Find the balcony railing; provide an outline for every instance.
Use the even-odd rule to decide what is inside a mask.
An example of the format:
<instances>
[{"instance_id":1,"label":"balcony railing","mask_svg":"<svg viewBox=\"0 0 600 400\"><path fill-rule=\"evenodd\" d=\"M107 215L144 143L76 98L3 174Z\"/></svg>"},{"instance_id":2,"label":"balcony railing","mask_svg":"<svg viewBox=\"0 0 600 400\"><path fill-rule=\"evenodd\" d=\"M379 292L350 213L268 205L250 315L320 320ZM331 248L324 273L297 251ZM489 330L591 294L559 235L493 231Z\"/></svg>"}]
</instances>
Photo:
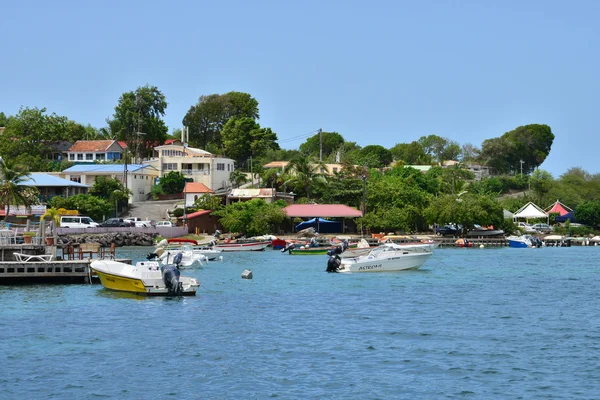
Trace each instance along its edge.
<instances>
[{"instance_id":1,"label":"balcony railing","mask_svg":"<svg viewBox=\"0 0 600 400\"><path fill-rule=\"evenodd\" d=\"M184 175L210 175L210 170L204 170L186 169L182 169L181 172Z\"/></svg>"}]
</instances>

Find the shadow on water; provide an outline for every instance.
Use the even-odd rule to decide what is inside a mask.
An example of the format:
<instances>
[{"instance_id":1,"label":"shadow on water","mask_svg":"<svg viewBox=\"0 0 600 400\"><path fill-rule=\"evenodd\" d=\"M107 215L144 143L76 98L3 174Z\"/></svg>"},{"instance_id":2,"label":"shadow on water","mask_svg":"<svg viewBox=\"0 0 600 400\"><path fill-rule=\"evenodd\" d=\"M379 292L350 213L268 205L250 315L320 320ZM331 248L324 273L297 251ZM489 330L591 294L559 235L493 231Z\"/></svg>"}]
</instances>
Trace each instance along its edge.
<instances>
[{"instance_id":1,"label":"shadow on water","mask_svg":"<svg viewBox=\"0 0 600 400\"><path fill-rule=\"evenodd\" d=\"M107 299L113 299L132 300L136 300L141 301L151 299L155 300L158 299L168 301L181 301L185 296L150 296L142 294L138 294L126 292L115 291L103 288L99 288L96 293L96 296Z\"/></svg>"}]
</instances>

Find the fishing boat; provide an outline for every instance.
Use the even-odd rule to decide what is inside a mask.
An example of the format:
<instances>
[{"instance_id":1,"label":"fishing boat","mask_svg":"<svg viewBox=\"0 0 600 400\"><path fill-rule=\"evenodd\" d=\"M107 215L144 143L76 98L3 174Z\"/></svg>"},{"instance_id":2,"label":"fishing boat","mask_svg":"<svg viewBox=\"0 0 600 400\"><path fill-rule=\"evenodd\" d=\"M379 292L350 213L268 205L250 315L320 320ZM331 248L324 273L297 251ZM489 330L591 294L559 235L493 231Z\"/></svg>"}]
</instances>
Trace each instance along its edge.
<instances>
[{"instance_id":1,"label":"fishing boat","mask_svg":"<svg viewBox=\"0 0 600 400\"><path fill-rule=\"evenodd\" d=\"M134 265L108 259L98 259L91 262L91 267L97 274L104 288L111 290L146 295L181 296L188 296L195 295L199 285L198 280L194 278L185 276L181 276L176 264L165 265L161 266L158 261L151 261L139 262Z\"/></svg>"},{"instance_id":2,"label":"fishing boat","mask_svg":"<svg viewBox=\"0 0 600 400\"><path fill-rule=\"evenodd\" d=\"M234 241L223 241L225 242L215 244L214 247L215 249L219 249L225 252L250 251L262 251L271 244L271 241Z\"/></svg>"},{"instance_id":3,"label":"fishing boat","mask_svg":"<svg viewBox=\"0 0 600 400\"><path fill-rule=\"evenodd\" d=\"M391 271L414 270L421 267L433 253L423 248L419 249L406 250L398 249L388 246L381 246L370 251L367 255L363 255L355 258L341 258L337 255L332 255L329 259L327 265L327 272L374 272Z\"/></svg>"}]
</instances>

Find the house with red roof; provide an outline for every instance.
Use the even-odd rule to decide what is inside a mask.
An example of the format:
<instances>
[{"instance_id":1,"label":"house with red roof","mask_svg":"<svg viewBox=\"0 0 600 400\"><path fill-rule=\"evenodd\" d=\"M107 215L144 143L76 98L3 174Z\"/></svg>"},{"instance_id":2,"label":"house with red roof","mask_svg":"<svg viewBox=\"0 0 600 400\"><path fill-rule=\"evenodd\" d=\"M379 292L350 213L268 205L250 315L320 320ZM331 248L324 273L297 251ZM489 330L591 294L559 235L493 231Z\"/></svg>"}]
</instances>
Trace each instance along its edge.
<instances>
[{"instance_id":1,"label":"house with red roof","mask_svg":"<svg viewBox=\"0 0 600 400\"><path fill-rule=\"evenodd\" d=\"M207 194L214 194L214 191L201 182L186 182L183 193L184 193L186 207L192 207L196 200Z\"/></svg>"},{"instance_id":2,"label":"house with red roof","mask_svg":"<svg viewBox=\"0 0 600 400\"><path fill-rule=\"evenodd\" d=\"M119 160L123 158L124 148L117 140L79 140L74 143L67 151L68 160L77 163L92 163Z\"/></svg>"}]
</instances>

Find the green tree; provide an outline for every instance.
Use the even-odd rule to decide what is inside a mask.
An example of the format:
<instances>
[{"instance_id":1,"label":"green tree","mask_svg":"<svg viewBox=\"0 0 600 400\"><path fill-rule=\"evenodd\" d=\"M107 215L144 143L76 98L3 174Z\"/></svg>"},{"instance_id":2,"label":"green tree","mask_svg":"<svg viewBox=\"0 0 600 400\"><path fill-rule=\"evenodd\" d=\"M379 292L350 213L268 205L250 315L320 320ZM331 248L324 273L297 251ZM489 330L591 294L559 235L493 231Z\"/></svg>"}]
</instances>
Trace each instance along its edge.
<instances>
[{"instance_id":1,"label":"green tree","mask_svg":"<svg viewBox=\"0 0 600 400\"><path fill-rule=\"evenodd\" d=\"M577 221L590 226L595 227L600 226L600 200L594 200L590 201L587 201L579 205L574 212L574 216Z\"/></svg>"},{"instance_id":2,"label":"green tree","mask_svg":"<svg viewBox=\"0 0 600 400\"><path fill-rule=\"evenodd\" d=\"M325 168L324 164L320 162L316 159L307 155L303 155L292 160L283 171L291 177L285 183L289 187L295 186L299 190L305 193L307 201L310 201L310 195L316 184L327 182L324 176L320 171Z\"/></svg>"},{"instance_id":3,"label":"green tree","mask_svg":"<svg viewBox=\"0 0 600 400\"><path fill-rule=\"evenodd\" d=\"M5 114L4 112L0 112L0 127L6 127L8 122L8 118Z\"/></svg>"},{"instance_id":4,"label":"green tree","mask_svg":"<svg viewBox=\"0 0 600 400\"><path fill-rule=\"evenodd\" d=\"M529 124L531 125L520 126L515 129L504 134L499 138L485 140L482 145L480 160L495 170L493 171L498 174L503 173L520 172L522 164L523 169L523 173L528 174L544 162L550 152L552 144L554 139L554 135L548 125L536 124Z\"/></svg>"},{"instance_id":5,"label":"green tree","mask_svg":"<svg viewBox=\"0 0 600 400\"><path fill-rule=\"evenodd\" d=\"M343 145L345 141L343 137L338 132L323 132L320 134L316 134L307 139L306 142L302 143L299 148L300 152L307 154L313 157L319 157L321 150L321 142L322 144L322 149L323 161L331 156L331 161L335 160L336 154Z\"/></svg>"},{"instance_id":6,"label":"green tree","mask_svg":"<svg viewBox=\"0 0 600 400\"><path fill-rule=\"evenodd\" d=\"M50 202L50 206L57 209L62 208L72 210L76 210L83 215L88 216L94 220L99 221L104 220L107 216L112 215L113 205L107 200L87 194L80 194L72 196L66 198L58 196L53 197Z\"/></svg>"},{"instance_id":7,"label":"green tree","mask_svg":"<svg viewBox=\"0 0 600 400\"><path fill-rule=\"evenodd\" d=\"M451 160L457 160L461 153L461 148L458 143L436 135L430 135L426 136L423 136L417 141L422 147L425 153L441 165L442 165L444 161Z\"/></svg>"},{"instance_id":8,"label":"green tree","mask_svg":"<svg viewBox=\"0 0 600 400\"><path fill-rule=\"evenodd\" d=\"M530 175L530 183L531 189L535 196L539 204L542 204L548 200L546 197L547 193L549 192L554 182L553 176L548 171L537 169Z\"/></svg>"},{"instance_id":9,"label":"green tree","mask_svg":"<svg viewBox=\"0 0 600 400\"><path fill-rule=\"evenodd\" d=\"M277 225L284 221L286 216L282 209L283 204L279 201L274 204L270 204L261 199L255 199L245 202L236 202L226 206L219 210L212 213L214 215L220 217L219 221L225 229L231 232L239 232L247 236L251 236L262 235L274 232Z\"/></svg>"},{"instance_id":10,"label":"green tree","mask_svg":"<svg viewBox=\"0 0 600 400\"><path fill-rule=\"evenodd\" d=\"M216 148L222 148L222 143L221 132L231 117L242 118L246 117L255 120L259 118L258 101L249 94L241 92L230 92L222 95L214 94L201 96L196 104L191 106L183 119L183 125L189 128L190 132L190 144L201 148L206 149L211 145Z\"/></svg>"},{"instance_id":11,"label":"green tree","mask_svg":"<svg viewBox=\"0 0 600 400\"><path fill-rule=\"evenodd\" d=\"M236 117L231 117L223 129L222 133L223 147L226 154L237 161L238 165L242 165L249 157L257 158L263 156L268 150L280 148L277 143L277 135L269 128L263 128L251 118L245 117L240 118Z\"/></svg>"},{"instance_id":12,"label":"green tree","mask_svg":"<svg viewBox=\"0 0 600 400\"><path fill-rule=\"evenodd\" d=\"M387 149L382 146L378 145L368 145L361 149L358 162L359 164L364 165L368 168L381 168L386 167L392 162L393 158L391 152Z\"/></svg>"},{"instance_id":13,"label":"green tree","mask_svg":"<svg viewBox=\"0 0 600 400\"><path fill-rule=\"evenodd\" d=\"M167 136L168 129L163 120L167 106L167 102L163 93L155 86L146 85L122 94L115 109L112 120L107 121L111 132L116 135L118 139L126 142L128 147L135 154L141 157L147 157L151 155L155 143L164 143ZM138 134L139 131L144 135Z\"/></svg>"},{"instance_id":14,"label":"green tree","mask_svg":"<svg viewBox=\"0 0 600 400\"><path fill-rule=\"evenodd\" d=\"M462 225L464 230L473 229L475 224L501 226L503 222L503 208L494 196L466 193L459 197L452 195L444 195L432 199L430 206L424 210L424 216L429 224L439 223L440 225L453 223Z\"/></svg>"},{"instance_id":15,"label":"green tree","mask_svg":"<svg viewBox=\"0 0 600 400\"><path fill-rule=\"evenodd\" d=\"M4 131L0 136L0 155L6 159L12 159L18 164L27 165L30 170L44 171L49 169L50 162L46 159L52 153L51 143L66 139L66 130L69 122L67 118L54 114L48 115L45 108L21 108L18 114L10 118Z\"/></svg>"},{"instance_id":16,"label":"green tree","mask_svg":"<svg viewBox=\"0 0 600 400\"><path fill-rule=\"evenodd\" d=\"M170 171L161 178L160 179L159 183L163 192L167 194L173 194L182 193L185 186L185 176L181 172L175 171Z\"/></svg>"},{"instance_id":17,"label":"green tree","mask_svg":"<svg viewBox=\"0 0 600 400\"><path fill-rule=\"evenodd\" d=\"M466 143L462 145L462 161L465 162L473 162L477 161L481 153L481 149L477 148L477 147L470 143Z\"/></svg>"},{"instance_id":18,"label":"green tree","mask_svg":"<svg viewBox=\"0 0 600 400\"><path fill-rule=\"evenodd\" d=\"M390 149L392 155L394 160L398 161L402 161L405 165L424 165L431 164L432 160L430 155L426 154L424 148L418 141L414 141L410 143L399 143Z\"/></svg>"},{"instance_id":19,"label":"green tree","mask_svg":"<svg viewBox=\"0 0 600 400\"><path fill-rule=\"evenodd\" d=\"M209 194L205 194L198 198L194 203L193 207L197 209L217 211L223 207L221 197L215 196Z\"/></svg>"},{"instance_id":20,"label":"green tree","mask_svg":"<svg viewBox=\"0 0 600 400\"><path fill-rule=\"evenodd\" d=\"M238 169L236 169L231 173L230 178L230 180L235 187L238 187L242 185L247 182L247 178L245 173Z\"/></svg>"},{"instance_id":21,"label":"green tree","mask_svg":"<svg viewBox=\"0 0 600 400\"><path fill-rule=\"evenodd\" d=\"M19 185L21 184L29 179L30 175L26 167L9 160L0 159L0 204L4 204L7 207L5 219L10 214L10 205L19 206L21 205L28 206L32 205L32 201L26 194L27 187Z\"/></svg>"},{"instance_id":22,"label":"green tree","mask_svg":"<svg viewBox=\"0 0 600 400\"><path fill-rule=\"evenodd\" d=\"M125 188L122 182L118 179L105 176L98 176L95 180L93 186L89 189L88 193L97 197L105 199L110 199L114 191L119 190L124 191Z\"/></svg>"}]
</instances>

